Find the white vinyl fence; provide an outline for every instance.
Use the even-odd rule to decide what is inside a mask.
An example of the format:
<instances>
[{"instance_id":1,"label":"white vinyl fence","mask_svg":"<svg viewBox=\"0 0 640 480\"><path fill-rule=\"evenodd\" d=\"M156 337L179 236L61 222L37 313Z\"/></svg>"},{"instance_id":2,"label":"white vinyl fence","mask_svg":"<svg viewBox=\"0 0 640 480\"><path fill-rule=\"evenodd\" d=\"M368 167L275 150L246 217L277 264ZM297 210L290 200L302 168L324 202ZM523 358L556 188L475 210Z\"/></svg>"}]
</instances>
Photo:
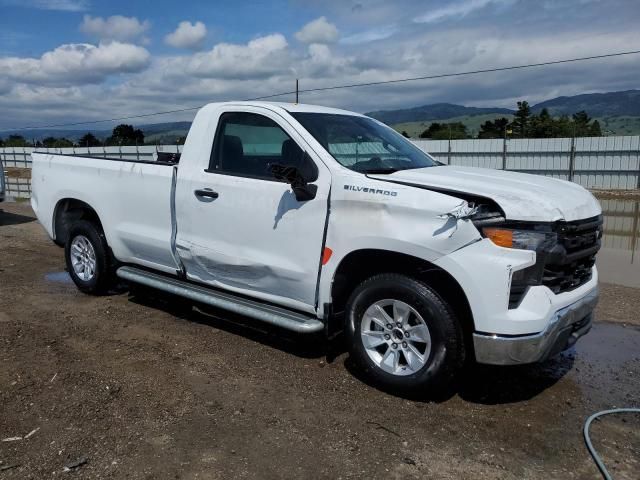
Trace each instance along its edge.
<instances>
[{"instance_id":1,"label":"white vinyl fence","mask_svg":"<svg viewBox=\"0 0 640 480\"><path fill-rule=\"evenodd\" d=\"M5 178L8 195L18 198L29 198L31 193L30 171L31 167L31 151L51 153L71 154L94 157L106 157L132 160L155 161L158 152L175 153L181 153L183 145L164 145L152 146L128 146L94 147L48 148L20 147L10 147L0 148L0 159L6 174ZM28 170L26 176L24 169Z\"/></svg>"},{"instance_id":2,"label":"white vinyl fence","mask_svg":"<svg viewBox=\"0 0 640 480\"><path fill-rule=\"evenodd\" d=\"M640 136L616 136L611 137L556 138L544 139L483 139L461 140L415 140L415 144L441 162L448 164L499 169L550 176L561 179L573 181L587 188L616 189L640 189Z\"/></svg>"},{"instance_id":3,"label":"white vinyl fence","mask_svg":"<svg viewBox=\"0 0 640 480\"><path fill-rule=\"evenodd\" d=\"M549 176L572 181L588 188L619 189L640 189L640 136L617 136L613 137L588 137L584 138L528 139L413 140L417 146L445 164L501 169ZM0 159L8 173L6 181L9 195L26 198L30 196L30 180L31 152L36 149L30 147L0 148ZM156 158L157 152L180 153L183 146L171 145L162 146L82 147L56 149L37 149L46 152L152 161Z\"/></svg>"}]
</instances>

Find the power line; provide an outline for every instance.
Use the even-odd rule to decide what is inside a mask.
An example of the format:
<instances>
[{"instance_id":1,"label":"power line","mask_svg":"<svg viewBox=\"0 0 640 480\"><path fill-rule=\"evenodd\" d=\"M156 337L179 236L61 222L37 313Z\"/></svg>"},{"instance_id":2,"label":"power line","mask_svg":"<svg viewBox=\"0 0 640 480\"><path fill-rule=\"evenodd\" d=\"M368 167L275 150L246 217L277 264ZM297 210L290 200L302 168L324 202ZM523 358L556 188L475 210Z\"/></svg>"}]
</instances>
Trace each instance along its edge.
<instances>
[{"instance_id":1,"label":"power line","mask_svg":"<svg viewBox=\"0 0 640 480\"><path fill-rule=\"evenodd\" d=\"M54 124L35 126L29 126L12 129L4 129L0 131L15 131L50 128L83 125L93 124L123 120L148 117L165 114L178 113L200 109L203 106L196 106L198 107L193 107L152 113L133 115L108 119L96 120L81 122L58 124Z\"/></svg>"},{"instance_id":2,"label":"power line","mask_svg":"<svg viewBox=\"0 0 640 480\"><path fill-rule=\"evenodd\" d=\"M426 80L446 78L489 73L547 66L616 57L639 54L640 50L629 51L559 60L519 65L441 74L380 81L348 84L297 90L300 93L307 93L359 87L372 86ZM201 109L204 105L179 109L105 119L71 123L30 126L11 129L4 129L0 131L15 131L85 125L149 117L153 116L191 111ZM288 91L279 93L246 99L245 101L254 101L275 98L296 93L296 91Z\"/></svg>"},{"instance_id":3,"label":"power line","mask_svg":"<svg viewBox=\"0 0 640 480\"><path fill-rule=\"evenodd\" d=\"M576 62L635 54L639 54L640 50L631 51L576 58L545 62L512 66L485 69L470 71L444 74L424 76L399 79L375 82L359 83L317 88L304 90L304 89L298 91L302 92L308 92L323 91L347 88L397 83L423 80L444 78L487 73L521 69L545 66Z\"/></svg>"},{"instance_id":4,"label":"power line","mask_svg":"<svg viewBox=\"0 0 640 480\"><path fill-rule=\"evenodd\" d=\"M198 105L198 106L179 109L156 112L145 114L132 115L107 119L96 120L70 123L20 127L13 129L1 129L0 131L16 131L38 129L73 126L94 124L139 118L142 118L166 114L179 113L201 109L205 105ZM296 92L284 92L282 93L275 94L243 100L246 101L252 101L278 97Z\"/></svg>"}]
</instances>

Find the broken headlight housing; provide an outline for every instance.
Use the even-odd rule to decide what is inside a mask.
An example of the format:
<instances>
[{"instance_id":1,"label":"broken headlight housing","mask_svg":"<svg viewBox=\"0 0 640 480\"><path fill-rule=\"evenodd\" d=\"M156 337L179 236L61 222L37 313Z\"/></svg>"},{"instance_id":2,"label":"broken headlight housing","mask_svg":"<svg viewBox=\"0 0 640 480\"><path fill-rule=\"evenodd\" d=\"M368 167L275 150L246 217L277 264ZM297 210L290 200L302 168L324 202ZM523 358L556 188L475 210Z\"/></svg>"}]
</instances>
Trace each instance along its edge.
<instances>
[{"instance_id":1,"label":"broken headlight housing","mask_svg":"<svg viewBox=\"0 0 640 480\"><path fill-rule=\"evenodd\" d=\"M495 244L502 247L536 251L536 264L513 272L509 300L509 308L517 308L528 287L542 285L543 281L544 269L548 256L554 254L558 247L558 236L548 225L525 225L524 228L519 226L510 227L502 224L496 226L488 226L480 229L483 236L489 239Z\"/></svg>"},{"instance_id":2,"label":"broken headlight housing","mask_svg":"<svg viewBox=\"0 0 640 480\"><path fill-rule=\"evenodd\" d=\"M484 227L482 231L483 236L490 239L493 243L501 247L531 250L538 252L553 247L557 242L557 236L555 232L550 232L521 229L513 229L501 227Z\"/></svg>"}]
</instances>

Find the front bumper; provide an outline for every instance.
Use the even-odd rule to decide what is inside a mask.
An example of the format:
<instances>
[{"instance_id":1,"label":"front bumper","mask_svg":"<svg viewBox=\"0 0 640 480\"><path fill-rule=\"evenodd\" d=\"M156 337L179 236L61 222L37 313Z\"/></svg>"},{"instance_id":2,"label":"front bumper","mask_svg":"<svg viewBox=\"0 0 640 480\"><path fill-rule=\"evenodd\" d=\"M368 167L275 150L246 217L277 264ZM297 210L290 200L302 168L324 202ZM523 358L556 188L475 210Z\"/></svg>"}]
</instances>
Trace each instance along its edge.
<instances>
[{"instance_id":1,"label":"front bumper","mask_svg":"<svg viewBox=\"0 0 640 480\"><path fill-rule=\"evenodd\" d=\"M598 292L597 287L577 301L555 312L546 329L536 334L517 336L505 336L474 333L473 337L476 360L480 363L499 365L511 365L532 363L545 360L572 346L578 339L590 330L593 318L593 311L598 301Z\"/></svg>"}]
</instances>

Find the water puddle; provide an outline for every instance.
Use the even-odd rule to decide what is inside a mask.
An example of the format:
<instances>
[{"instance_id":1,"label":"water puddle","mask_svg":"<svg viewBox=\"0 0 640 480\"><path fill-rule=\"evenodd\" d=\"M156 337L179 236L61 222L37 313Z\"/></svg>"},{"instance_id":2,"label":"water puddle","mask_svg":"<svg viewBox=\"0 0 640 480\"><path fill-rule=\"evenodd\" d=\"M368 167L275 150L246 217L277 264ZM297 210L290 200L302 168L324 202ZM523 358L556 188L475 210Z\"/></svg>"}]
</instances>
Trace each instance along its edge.
<instances>
[{"instance_id":1,"label":"water puddle","mask_svg":"<svg viewBox=\"0 0 640 480\"><path fill-rule=\"evenodd\" d=\"M628 325L623 325L603 322L594 324L591 331L577 342L575 348L580 355L583 355L592 362L601 366L619 369L623 367L626 363L634 361L640 361L640 328Z\"/></svg>"},{"instance_id":2,"label":"water puddle","mask_svg":"<svg viewBox=\"0 0 640 480\"><path fill-rule=\"evenodd\" d=\"M604 219L604 234L602 248L597 256L597 265L601 281L631 287L640 288L640 200L601 199L600 202L602 206Z\"/></svg>"},{"instance_id":3,"label":"water puddle","mask_svg":"<svg viewBox=\"0 0 640 480\"><path fill-rule=\"evenodd\" d=\"M486 365L475 365L464 375L459 394L463 400L489 405L498 404L516 403L529 400L541 394L553 386L553 395L563 398L574 398L578 396L593 402L611 405L632 403L636 404L640 399L640 384L637 380L640 370L640 327L603 322L594 324L590 333L580 339L574 347L542 363L507 367Z\"/></svg>"},{"instance_id":4,"label":"water puddle","mask_svg":"<svg viewBox=\"0 0 640 480\"><path fill-rule=\"evenodd\" d=\"M67 271L63 271L61 272L53 272L45 274L45 281L53 283L66 284L73 284L72 280Z\"/></svg>"},{"instance_id":5,"label":"water puddle","mask_svg":"<svg viewBox=\"0 0 640 480\"><path fill-rule=\"evenodd\" d=\"M640 384L637 380L640 373L640 328L633 326L608 323L595 323L591 331L577 342L574 353L576 362L568 376L581 390L587 399L607 405L635 405L640 399Z\"/></svg>"}]
</instances>

